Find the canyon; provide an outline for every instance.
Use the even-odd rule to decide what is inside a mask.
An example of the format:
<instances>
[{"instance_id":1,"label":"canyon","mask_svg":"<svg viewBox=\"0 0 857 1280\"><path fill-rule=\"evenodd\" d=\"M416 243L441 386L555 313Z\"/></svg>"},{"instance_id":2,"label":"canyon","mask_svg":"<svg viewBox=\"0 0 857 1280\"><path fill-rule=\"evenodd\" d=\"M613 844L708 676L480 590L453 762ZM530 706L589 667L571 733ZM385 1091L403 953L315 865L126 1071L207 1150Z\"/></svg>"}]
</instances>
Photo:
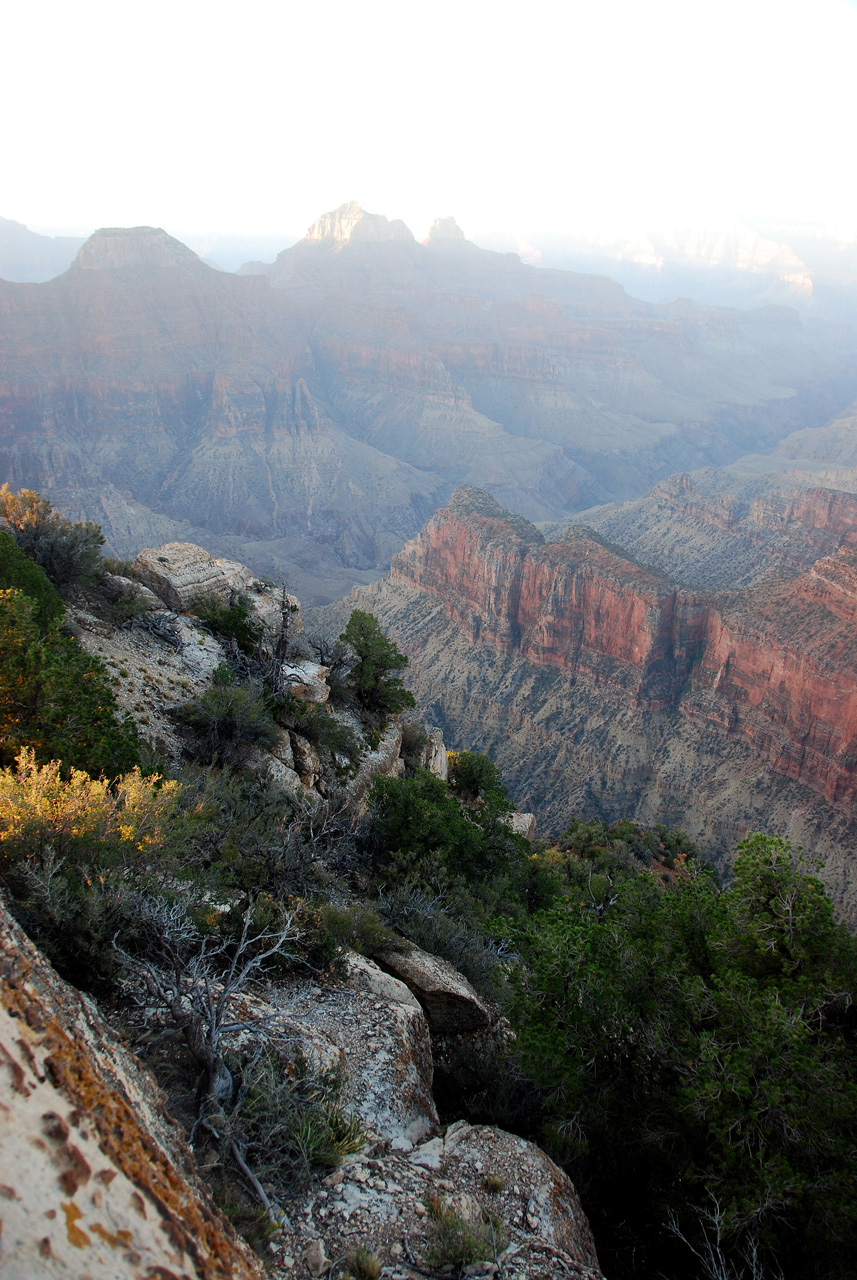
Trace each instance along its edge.
<instances>
[{"instance_id":1,"label":"canyon","mask_svg":"<svg viewBox=\"0 0 857 1280\"><path fill-rule=\"evenodd\" d=\"M353 593L411 656L412 682L422 713L440 725L453 745L480 747L497 760L519 805L539 814L544 830L558 830L572 815L665 822L685 828L725 868L739 839L755 828L781 833L823 860L825 876L841 910L852 919L857 913L855 794L857 787L857 545L857 500L819 489L802 494L785 513L828 551L801 573L784 566L753 587L714 593L680 586L660 571L637 562L587 528L573 527L549 544L532 524L508 514L484 492L463 488L394 559L389 579ZM335 621L333 606L318 618Z\"/></svg>"},{"instance_id":2,"label":"canyon","mask_svg":"<svg viewBox=\"0 0 857 1280\"><path fill-rule=\"evenodd\" d=\"M634 499L677 470L722 465L752 450L766 452L795 431L823 426L850 403L857 389L853 358L817 343L794 312L775 306L747 312L680 301L659 305L638 301L606 277L530 267L515 255L490 252L468 242L452 219L439 219L422 245L403 224L348 204L321 218L272 264L248 263L236 275L215 270L167 233L153 228L103 229L85 241L67 272L41 284L0 281L0 455L9 484L40 489L71 516L101 522L111 552L125 558L148 542L191 541L288 583L311 605L378 578L392 557L459 484L478 485L531 520L556 521L597 504Z\"/></svg>"}]
</instances>

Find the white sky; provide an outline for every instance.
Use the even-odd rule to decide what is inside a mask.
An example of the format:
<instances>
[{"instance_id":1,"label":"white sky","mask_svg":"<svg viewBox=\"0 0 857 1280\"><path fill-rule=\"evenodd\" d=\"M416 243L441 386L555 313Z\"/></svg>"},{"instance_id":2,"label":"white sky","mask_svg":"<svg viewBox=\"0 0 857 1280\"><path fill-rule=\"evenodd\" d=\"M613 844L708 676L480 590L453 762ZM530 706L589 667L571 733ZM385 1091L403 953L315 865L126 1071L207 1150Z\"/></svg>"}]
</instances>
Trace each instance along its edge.
<instances>
[{"instance_id":1,"label":"white sky","mask_svg":"<svg viewBox=\"0 0 857 1280\"><path fill-rule=\"evenodd\" d=\"M667 225L715 225L733 216L820 222L857 235L857 0L574 0L510 4L505 0L362 1L140 0L8 0L2 7L0 213L37 229L88 231L100 225L158 224L174 232L300 233L319 213L352 198L371 211L402 218L421 237L436 216L453 214L472 239Z\"/></svg>"}]
</instances>

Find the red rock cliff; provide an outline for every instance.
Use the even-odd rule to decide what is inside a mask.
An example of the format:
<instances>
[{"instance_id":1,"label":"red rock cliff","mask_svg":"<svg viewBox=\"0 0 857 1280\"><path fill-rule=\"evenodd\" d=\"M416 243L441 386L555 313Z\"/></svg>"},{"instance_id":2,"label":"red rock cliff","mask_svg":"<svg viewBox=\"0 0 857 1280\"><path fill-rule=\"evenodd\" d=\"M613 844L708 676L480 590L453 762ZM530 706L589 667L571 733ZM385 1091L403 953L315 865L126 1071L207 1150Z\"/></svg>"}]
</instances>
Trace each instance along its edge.
<instances>
[{"instance_id":1,"label":"red rock cliff","mask_svg":"<svg viewBox=\"0 0 857 1280\"><path fill-rule=\"evenodd\" d=\"M545 545L537 531L519 518L510 518L489 498L472 490L457 490L452 500L393 561L391 579L441 598L448 614L464 626L470 639L522 657L534 665L559 668L584 681L621 687L634 705L652 714L675 707L683 716L743 740L775 770L806 785L832 800L854 799L857 774L857 551L846 546L795 580L735 595L725 602L673 586L666 578L633 562L581 530L571 530L561 542ZM814 498L809 509L817 514L819 500Z\"/></svg>"}]
</instances>

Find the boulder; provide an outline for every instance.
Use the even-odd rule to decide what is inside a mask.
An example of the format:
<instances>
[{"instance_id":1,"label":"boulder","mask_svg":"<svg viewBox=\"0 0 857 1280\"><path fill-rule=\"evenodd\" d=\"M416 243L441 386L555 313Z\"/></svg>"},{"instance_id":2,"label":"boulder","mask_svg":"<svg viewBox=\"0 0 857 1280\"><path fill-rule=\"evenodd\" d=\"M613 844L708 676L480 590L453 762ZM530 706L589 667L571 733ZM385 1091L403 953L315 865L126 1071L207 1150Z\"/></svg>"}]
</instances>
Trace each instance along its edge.
<instances>
[{"instance_id":1,"label":"boulder","mask_svg":"<svg viewBox=\"0 0 857 1280\"><path fill-rule=\"evenodd\" d=\"M346 788L347 805L356 812L360 812L365 806L366 799L376 775L388 775L396 772L401 749L402 735L401 727L395 722L389 725L375 750L369 752L362 758L358 772Z\"/></svg>"},{"instance_id":2,"label":"boulder","mask_svg":"<svg viewBox=\"0 0 857 1280\"><path fill-rule=\"evenodd\" d=\"M135 573L169 608L179 612L187 612L202 598L213 595L227 604L232 593L246 593L255 577L248 568L236 562L216 558L199 546L188 543L173 542L154 548L146 548L140 551L134 562Z\"/></svg>"},{"instance_id":3,"label":"boulder","mask_svg":"<svg viewBox=\"0 0 857 1280\"><path fill-rule=\"evenodd\" d=\"M531 813L522 813L514 810L505 819L506 824L515 834L520 835L530 841L534 839L536 832L536 823L535 816Z\"/></svg>"},{"instance_id":4,"label":"boulder","mask_svg":"<svg viewBox=\"0 0 857 1280\"><path fill-rule=\"evenodd\" d=\"M553 1280L571 1275L576 1280L602 1280L592 1234L571 1180L538 1147L503 1130L460 1122L450 1125L444 1136L433 1136L410 1152L400 1152L376 1145L349 1159L325 1180L324 1187L309 1192L287 1227L282 1247L287 1257L341 1258L357 1240L368 1240L388 1274L399 1280L416 1280L444 1272L428 1259L435 1231L433 1205L453 1214L485 1233L486 1256L462 1272L470 1276L504 1275L509 1280ZM494 1226L493 1238L488 1224L489 1214Z\"/></svg>"},{"instance_id":5,"label":"boulder","mask_svg":"<svg viewBox=\"0 0 857 1280\"><path fill-rule=\"evenodd\" d=\"M281 669L282 683L290 694L304 702L323 703L329 699L330 690L326 679L329 674L329 668L311 661L305 661L300 663L284 663Z\"/></svg>"},{"instance_id":6,"label":"boulder","mask_svg":"<svg viewBox=\"0 0 857 1280\"><path fill-rule=\"evenodd\" d=\"M163 602L146 586L141 583L120 575L105 574L105 586L115 599L124 598L131 598L139 600L149 612L163 609Z\"/></svg>"},{"instance_id":7,"label":"boulder","mask_svg":"<svg viewBox=\"0 0 857 1280\"><path fill-rule=\"evenodd\" d=\"M0 1236L0 1273L12 1280L34 1277L86 1276L91 1280L140 1280L154 1276L192 1276L200 1280L263 1280L264 1270L211 1200L195 1172L192 1156L177 1125L166 1115L164 1098L146 1071L120 1043L91 1002L61 980L0 904L0 1177L2 1232Z\"/></svg>"},{"instance_id":8,"label":"boulder","mask_svg":"<svg viewBox=\"0 0 857 1280\"><path fill-rule=\"evenodd\" d=\"M278 741L271 749L271 754L288 769L293 770L295 762L293 750L289 733L287 730L283 730L280 734Z\"/></svg>"},{"instance_id":9,"label":"boulder","mask_svg":"<svg viewBox=\"0 0 857 1280\"><path fill-rule=\"evenodd\" d=\"M445 960L414 947L405 952L384 951L377 958L380 965L407 985L424 1009L429 1026L433 1034L444 1036L482 1031L492 1023L492 1013L467 980Z\"/></svg>"},{"instance_id":10,"label":"boulder","mask_svg":"<svg viewBox=\"0 0 857 1280\"><path fill-rule=\"evenodd\" d=\"M343 1074L342 1106L360 1117L370 1137L407 1152L438 1129L438 1117L432 1094L433 1067L429 1032L423 1010L405 985L362 956L350 955L343 983L335 986L298 978L271 994L268 1007L258 1006L255 1016L268 1016L274 1007L282 1010L282 1022L278 1022L277 1032L291 1047L298 1046L308 1060L327 1068L338 1062Z\"/></svg>"}]
</instances>

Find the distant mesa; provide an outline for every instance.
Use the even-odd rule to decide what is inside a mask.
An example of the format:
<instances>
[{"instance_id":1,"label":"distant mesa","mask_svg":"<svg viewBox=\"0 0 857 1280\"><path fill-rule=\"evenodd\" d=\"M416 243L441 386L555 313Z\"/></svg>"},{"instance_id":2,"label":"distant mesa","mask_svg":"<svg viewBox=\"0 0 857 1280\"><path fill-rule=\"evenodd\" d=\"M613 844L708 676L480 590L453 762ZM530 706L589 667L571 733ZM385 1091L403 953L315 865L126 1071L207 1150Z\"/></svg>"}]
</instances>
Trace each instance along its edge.
<instances>
[{"instance_id":1,"label":"distant mesa","mask_svg":"<svg viewBox=\"0 0 857 1280\"><path fill-rule=\"evenodd\" d=\"M192 271L202 268L207 269L196 254L181 242L167 234L163 229L143 226L134 228L103 228L92 234L81 247L73 263L74 268L89 270L103 270L144 267L149 269L166 267Z\"/></svg>"},{"instance_id":2,"label":"distant mesa","mask_svg":"<svg viewBox=\"0 0 857 1280\"><path fill-rule=\"evenodd\" d=\"M305 241L325 242L330 241L340 245L356 242L371 243L393 242L404 243L414 243L415 237L401 219L388 220L384 215L372 214L364 211L358 203L353 201L342 205L334 211L321 215L307 231Z\"/></svg>"}]
</instances>

